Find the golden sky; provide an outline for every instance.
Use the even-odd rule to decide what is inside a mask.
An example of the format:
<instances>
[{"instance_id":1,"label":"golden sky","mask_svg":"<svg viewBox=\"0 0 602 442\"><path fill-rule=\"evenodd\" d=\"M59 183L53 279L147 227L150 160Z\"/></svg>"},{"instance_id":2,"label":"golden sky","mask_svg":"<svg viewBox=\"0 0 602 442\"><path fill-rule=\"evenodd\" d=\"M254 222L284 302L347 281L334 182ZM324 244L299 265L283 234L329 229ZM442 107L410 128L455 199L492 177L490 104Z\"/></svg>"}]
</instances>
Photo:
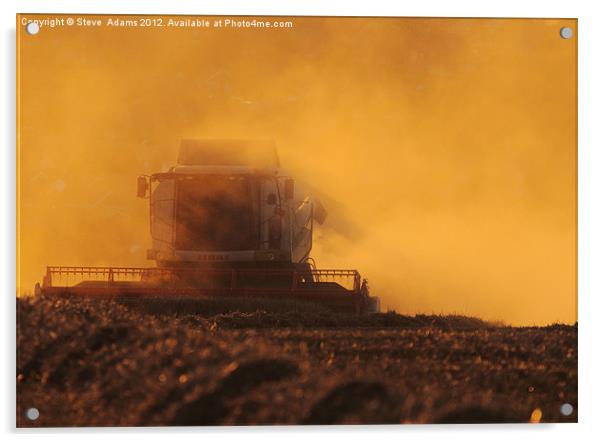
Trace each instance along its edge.
<instances>
[{"instance_id":1,"label":"golden sky","mask_svg":"<svg viewBox=\"0 0 602 442\"><path fill-rule=\"evenodd\" d=\"M19 293L29 293L48 265L152 265L145 252L150 245L147 202L134 197L137 175L161 171L175 163L180 138L269 138L275 140L285 170L322 192L331 216L316 233L313 253L319 267L356 268L369 280L372 293L381 297L383 305L402 313L459 313L520 325L576 321L577 20L520 19L270 18L266 21L293 21L292 29L231 28L109 27L105 17L87 16L104 21L102 27L42 26L38 35L27 35L18 16L18 211ZM575 36L567 41L559 36L561 26L572 26ZM24 15L31 19L69 16ZM204 17L212 23L220 17Z\"/></svg>"}]
</instances>

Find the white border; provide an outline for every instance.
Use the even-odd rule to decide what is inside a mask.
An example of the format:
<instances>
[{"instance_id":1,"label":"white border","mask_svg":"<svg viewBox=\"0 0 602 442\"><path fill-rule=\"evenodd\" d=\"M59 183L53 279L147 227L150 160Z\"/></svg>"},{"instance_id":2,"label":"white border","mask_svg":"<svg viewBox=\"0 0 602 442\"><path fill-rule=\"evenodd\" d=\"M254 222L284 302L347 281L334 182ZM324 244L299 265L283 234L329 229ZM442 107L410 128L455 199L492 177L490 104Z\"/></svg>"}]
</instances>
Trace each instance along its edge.
<instances>
[{"instance_id":1,"label":"white border","mask_svg":"<svg viewBox=\"0 0 602 442\"><path fill-rule=\"evenodd\" d=\"M14 28L16 12L137 13L141 14L302 15L379 16L498 17L558 17L579 19L579 295L579 421L578 425L515 426L407 426L385 427L329 427L165 429L50 430L17 432L28 438L38 437L48 441L87 438L113 438L117 440L136 438L163 440L168 434L175 433L178 439L197 439L201 437L217 437L239 441L298 440L339 437L351 441L361 441L373 437L395 440L402 438L437 440L451 436L464 440L507 440L511 438L542 440L590 439L601 432L596 427L602 392L600 388L601 365L597 336L602 336L600 312L601 282L601 240L602 212L600 207L602 183L600 152L602 145L599 128L602 118L595 108L602 100L600 81L602 74L600 59L602 40L602 22L598 2L583 0L545 1L508 0L495 2L463 0L426 0L407 2L397 2L382 0L337 0L328 2L312 0L265 1L233 0L194 1L190 0L155 0L151 2L104 0L54 1L25 0L0 3L2 10L3 63L1 84L5 101L0 108L0 122L5 141L2 161L2 189L0 193L2 249L0 268L0 280L5 288L2 292L4 322L1 328L3 336L0 367L2 384L0 404L1 429L11 438L15 436L14 423L14 336L15 250L15 120Z\"/></svg>"}]
</instances>

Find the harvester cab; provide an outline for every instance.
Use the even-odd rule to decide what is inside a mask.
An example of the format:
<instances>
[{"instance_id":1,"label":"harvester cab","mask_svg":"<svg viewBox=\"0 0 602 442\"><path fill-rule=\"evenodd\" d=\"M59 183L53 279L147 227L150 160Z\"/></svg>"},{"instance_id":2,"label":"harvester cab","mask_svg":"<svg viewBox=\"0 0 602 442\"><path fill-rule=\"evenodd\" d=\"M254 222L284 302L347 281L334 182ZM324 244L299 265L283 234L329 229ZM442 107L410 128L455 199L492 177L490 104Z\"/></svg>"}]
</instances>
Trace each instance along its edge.
<instances>
[{"instance_id":1,"label":"harvester cab","mask_svg":"<svg viewBox=\"0 0 602 442\"><path fill-rule=\"evenodd\" d=\"M199 267L244 267L297 268L302 271L307 266L312 243L313 221L324 222L326 215L323 207L314 213L315 202L308 197L295 198L295 186L292 178L281 175L278 156L272 144L247 141L183 140L177 164L168 171L138 178L138 195L146 197L150 200L150 224L152 247L148 252L148 258L156 261L158 267L194 266Z\"/></svg>"},{"instance_id":2,"label":"harvester cab","mask_svg":"<svg viewBox=\"0 0 602 442\"><path fill-rule=\"evenodd\" d=\"M323 224L328 214L320 202L300 192L292 178L282 174L276 149L272 143L244 140L182 140L176 165L163 172L139 176L137 180L137 196L149 201L151 247L147 252L147 258L155 262L155 267L143 268L113 267L49 267L38 292L52 294L137 299L146 297L245 298L308 301L335 310L362 312L379 310L378 298L370 296L357 270L316 269L310 256L314 223Z\"/></svg>"}]
</instances>

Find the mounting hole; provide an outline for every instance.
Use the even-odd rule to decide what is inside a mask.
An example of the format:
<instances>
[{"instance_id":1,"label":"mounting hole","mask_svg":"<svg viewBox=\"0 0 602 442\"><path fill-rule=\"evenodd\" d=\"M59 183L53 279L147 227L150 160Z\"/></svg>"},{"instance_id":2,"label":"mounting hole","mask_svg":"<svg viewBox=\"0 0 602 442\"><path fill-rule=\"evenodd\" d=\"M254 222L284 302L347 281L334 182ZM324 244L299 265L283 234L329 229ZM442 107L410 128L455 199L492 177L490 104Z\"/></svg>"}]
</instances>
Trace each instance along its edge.
<instances>
[{"instance_id":1,"label":"mounting hole","mask_svg":"<svg viewBox=\"0 0 602 442\"><path fill-rule=\"evenodd\" d=\"M568 39L572 38L573 34L573 32L572 28L568 27L562 27L560 30L560 36L564 39Z\"/></svg>"},{"instance_id":2,"label":"mounting hole","mask_svg":"<svg viewBox=\"0 0 602 442\"><path fill-rule=\"evenodd\" d=\"M33 22L30 22L26 24L26 32L31 35L35 35L39 32L40 28L40 27L37 23Z\"/></svg>"},{"instance_id":3,"label":"mounting hole","mask_svg":"<svg viewBox=\"0 0 602 442\"><path fill-rule=\"evenodd\" d=\"M27 419L34 421L38 419L40 415L39 411L37 408L33 407L28 409L27 410L25 414L26 414Z\"/></svg>"},{"instance_id":4,"label":"mounting hole","mask_svg":"<svg viewBox=\"0 0 602 442\"><path fill-rule=\"evenodd\" d=\"M573 414L574 409L572 405L568 403L565 403L561 405L560 410L561 414L562 414L565 416L569 416Z\"/></svg>"}]
</instances>

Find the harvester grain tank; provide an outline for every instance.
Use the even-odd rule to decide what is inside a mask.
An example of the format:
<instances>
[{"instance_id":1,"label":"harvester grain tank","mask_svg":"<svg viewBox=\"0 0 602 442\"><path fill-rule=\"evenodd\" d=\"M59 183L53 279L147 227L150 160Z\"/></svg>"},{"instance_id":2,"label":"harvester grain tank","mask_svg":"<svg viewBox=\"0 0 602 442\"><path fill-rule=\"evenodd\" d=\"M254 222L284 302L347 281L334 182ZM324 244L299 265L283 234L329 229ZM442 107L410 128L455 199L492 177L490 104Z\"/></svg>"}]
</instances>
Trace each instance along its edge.
<instances>
[{"instance_id":1,"label":"harvester grain tank","mask_svg":"<svg viewBox=\"0 0 602 442\"><path fill-rule=\"evenodd\" d=\"M378 298L370 296L365 283L356 270L338 269L316 269L310 256L314 223L323 223L328 214L320 202L300 192L292 178L282 175L276 150L272 143L244 140L182 140L176 165L163 172L139 176L137 182L137 196L149 200L151 245L146 258L155 261L156 266L145 268L123 267L48 267L42 285L35 290L44 294L125 299L139 299L147 297L180 298L239 298L274 299L312 302L334 310L362 312L379 310Z\"/></svg>"}]
</instances>

